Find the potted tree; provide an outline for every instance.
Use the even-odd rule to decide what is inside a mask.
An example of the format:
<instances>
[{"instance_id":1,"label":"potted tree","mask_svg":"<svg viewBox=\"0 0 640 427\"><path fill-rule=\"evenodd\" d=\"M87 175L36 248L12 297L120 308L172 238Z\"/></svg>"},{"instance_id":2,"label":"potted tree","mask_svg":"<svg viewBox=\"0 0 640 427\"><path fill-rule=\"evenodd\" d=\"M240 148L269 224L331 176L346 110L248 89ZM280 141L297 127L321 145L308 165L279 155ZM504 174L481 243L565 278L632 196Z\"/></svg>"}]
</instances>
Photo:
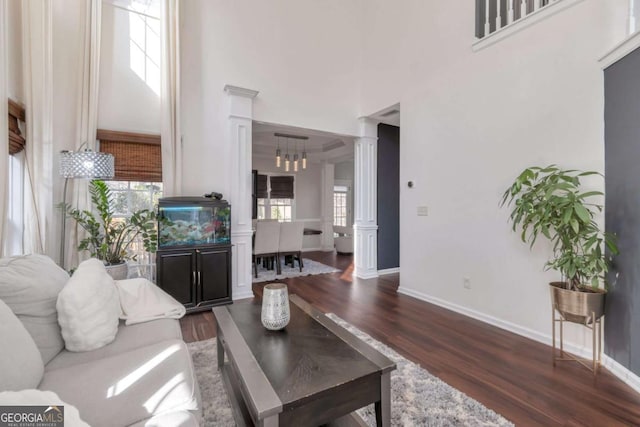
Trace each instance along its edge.
<instances>
[{"instance_id":1,"label":"potted tree","mask_svg":"<svg viewBox=\"0 0 640 427\"><path fill-rule=\"evenodd\" d=\"M611 258L607 257L603 249L605 244L612 256L618 253L615 236L601 230L594 218L603 209L603 205L593 200L604 196L601 191L582 191L580 181L583 177L602 174L593 171L585 172L574 170L564 170L552 165L544 168L532 167L525 169L505 192L500 206L509 205L512 210L510 216L514 232L520 227L522 241L533 247L540 234L550 241L553 246L553 255L546 264L546 269L552 269L560 272L565 280L550 283L553 305L567 321L588 325L592 324L604 314L606 293L604 277L610 265Z\"/></svg>"},{"instance_id":2,"label":"potted tree","mask_svg":"<svg viewBox=\"0 0 640 427\"><path fill-rule=\"evenodd\" d=\"M74 219L88 234L80 243L77 250L87 250L92 257L102 260L110 274L116 279L123 279L127 277L128 268L126 262L128 260L135 260L137 256L128 251L134 242L141 242L146 251L154 253L157 249L156 213L147 209L135 211L129 218L115 218L113 195L105 182L98 180L92 180L89 185L89 190L95 213L87 210L78 210L67 204L62 206L65 214Z\"/></svg>"}]
</instances>

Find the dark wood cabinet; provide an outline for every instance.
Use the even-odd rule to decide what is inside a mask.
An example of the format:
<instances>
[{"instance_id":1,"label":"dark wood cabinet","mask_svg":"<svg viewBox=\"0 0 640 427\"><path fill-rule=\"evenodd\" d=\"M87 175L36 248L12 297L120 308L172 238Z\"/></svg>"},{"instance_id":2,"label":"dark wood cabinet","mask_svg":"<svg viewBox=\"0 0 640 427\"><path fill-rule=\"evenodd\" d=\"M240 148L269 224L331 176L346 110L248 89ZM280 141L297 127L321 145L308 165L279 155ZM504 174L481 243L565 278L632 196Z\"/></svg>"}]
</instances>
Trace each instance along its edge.
<instances>
[{"instance_id":1,"label":"dark wood cabinet","mask_svg":"<svg viewBox=\"0 0 640 427\"><path fill-rule=\"evenodd\" d=\"M175 298L179 302L183 304L188 309L195 307L197 303L196 292L197 284L195 274L197 270L196 261L196 254L195 250L181 249L180 250L158 251L156 256L157 266L157 278L158 286Z\"/></svg>"},{"instance_id":2,"label":"dark wood cabinet","mask_svg":"<svg viewBox=\"0 0 640 427\"><path fill-rule=\"evenodd\" d=\"M196 260L199 267L198 272L198 278L200 285L198 291L198 300L200 304L210 306L231 301L231 292L230 288L231 276L231 247L217 247L216 248L196 250Z\"/></svg>"},{"instance_id":3,"label":"dark wood cabinet","mask_svg":"<svg viewBox=\"0 0 640 427\"><path fill-rule=\"evenodd\" d=\"M231 281L231 208L227 201L208 197L168 197L159 199L158 214L158 248L156 256L158 286L174 297L185 306L188 312L207 310L211 307L232 302Z\"/></svg>"},{"instance_id":4,"label":"dark wood cabinet","mask_svg":"<svg viewBox=\"0 0 640 427\"><path fill-rule=\"evenodd\" d=\"M217 245L209 247L185 248L170 250L157 250L157 276L158 286L174 297L187 308L188 312L202 311L214 306L232 302L231 291L231 245Z\"/></svg>"}]
</instances>

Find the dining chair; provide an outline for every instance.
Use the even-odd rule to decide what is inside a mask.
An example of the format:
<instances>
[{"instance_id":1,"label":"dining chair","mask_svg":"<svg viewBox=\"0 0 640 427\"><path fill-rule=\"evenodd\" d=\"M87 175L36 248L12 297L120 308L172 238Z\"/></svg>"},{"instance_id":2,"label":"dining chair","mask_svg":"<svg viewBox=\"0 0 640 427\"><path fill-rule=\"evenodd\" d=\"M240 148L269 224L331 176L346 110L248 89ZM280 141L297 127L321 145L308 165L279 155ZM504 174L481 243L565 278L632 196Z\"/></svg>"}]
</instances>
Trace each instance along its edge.
<instances>
[{"instance_id":1,"label":"dining chair","mask_svg":"<svg viewBox=\"0 0 640 427\"><path fill-rule=\"evenodd\" d=\"M294 267L295 259L297 257L300 272L304 267L301 253L303 241L304 222L282 222L280 229L280 233L278 254L279 254L278 258L281 256L291 256L291 266Z\"/></svg>"},{"instance_id":2,"label":"dining chair","mask_svg":"<svg viewBox=\"0 0 640 427\"><path fill-rule=\"evenodd\" d=\"M257 258L261 258L274 259L277 274L281 273L280 263L278 258L278 254L280 234L280 223L276 221L258 221L256 224L255 238L253 252L253 260L254 274L256 278L258 277Z\"/></svg>"}]
</instances>

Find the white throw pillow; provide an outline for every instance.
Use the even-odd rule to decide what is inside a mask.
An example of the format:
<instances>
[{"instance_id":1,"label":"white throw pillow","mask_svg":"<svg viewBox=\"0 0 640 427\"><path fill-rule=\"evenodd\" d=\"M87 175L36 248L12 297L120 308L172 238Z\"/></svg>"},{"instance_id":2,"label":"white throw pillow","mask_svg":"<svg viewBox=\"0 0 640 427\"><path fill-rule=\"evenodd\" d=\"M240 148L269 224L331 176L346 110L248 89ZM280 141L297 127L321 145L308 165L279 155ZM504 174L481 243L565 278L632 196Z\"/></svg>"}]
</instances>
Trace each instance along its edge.
<instances>
[{"instance_id":1,"label":"white throw pillow","mask_svg":"<svg viewBox=\"0 0 640 427\"><path fill-rule=\"evenodd\" d=\"M39 351L32 337L21 322L4 302L0 299L0 341L4 347L0 352L0 391L13 391L37 387L43 377L44 365Z\"/></svg>"},{"instance_id":2,"label":"white throw pillow","mask_svg":"<svg viewBox=\"0 0 640 427\"><path fill-rule=\"evenodd\" d=\"M51 391L32 390L24 390L17 392L0 392L0 406L16 406L33 405L44 406L44 412L56 411L61 408L55 408L53 407L64 406L64 427L91 427L80 418L79 411L73 406L61 400L57 394Z\"/></svg>"},{"instance_id":3,"label":"white throw pillow","mask_svg":"<svg viewBox=\"0 0 640 427\"><path fill-rule=\"evenodd\" d=\"M57 318L56 303L59 293L69 279L69 275L49 258L43 255L33 254L0 259L0 297L11 309L24 325L32 337L40 351L44 363L46 364L63 349L64 344Z\"/></svg>"},{"instance_id":4,"label":"white throw pillow","mask_svg":"<svg viewBox=\"0 0 640 427\"><path fill-rule=\"evenodd\" d=\"M118 331L119 317L121 313L120 304L117 290L113 279L106 271L103 263L96 259L90 259L81 263L58 296L57 306L59 323L62 329L62 334L67 350L77 352L95 350L113 341Z\"/></svg>"}]
</instances>

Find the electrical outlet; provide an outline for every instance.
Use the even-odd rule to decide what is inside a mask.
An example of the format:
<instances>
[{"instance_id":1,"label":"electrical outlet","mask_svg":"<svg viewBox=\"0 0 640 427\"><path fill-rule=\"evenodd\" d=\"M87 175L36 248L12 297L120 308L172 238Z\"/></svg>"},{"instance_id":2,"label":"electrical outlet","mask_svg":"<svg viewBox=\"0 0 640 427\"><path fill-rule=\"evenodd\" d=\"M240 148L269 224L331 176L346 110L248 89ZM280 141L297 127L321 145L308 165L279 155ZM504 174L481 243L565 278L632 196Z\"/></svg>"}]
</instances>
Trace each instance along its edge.
<instances>
[{"instance_id":1,"label":"electrical outlet","mask_svg":"<svg viewBox=\"0 0 640 427\"><path fill-rule=\"evenodd\" d=\"M468 277L463 277L463 287L466 289L471 289L471 285L470 278Z\"/></svg>"},{"instance_id":2,"label":"electrical outlet","mask_svg":"<svg viewBox=\"0 0 640 427\"><path fill-rule=\"evenodd\" d=\"M428 207L426 206L419 206L417 209L417 215L420 216L428 216Z\"/></svg>"}]
</instances>

